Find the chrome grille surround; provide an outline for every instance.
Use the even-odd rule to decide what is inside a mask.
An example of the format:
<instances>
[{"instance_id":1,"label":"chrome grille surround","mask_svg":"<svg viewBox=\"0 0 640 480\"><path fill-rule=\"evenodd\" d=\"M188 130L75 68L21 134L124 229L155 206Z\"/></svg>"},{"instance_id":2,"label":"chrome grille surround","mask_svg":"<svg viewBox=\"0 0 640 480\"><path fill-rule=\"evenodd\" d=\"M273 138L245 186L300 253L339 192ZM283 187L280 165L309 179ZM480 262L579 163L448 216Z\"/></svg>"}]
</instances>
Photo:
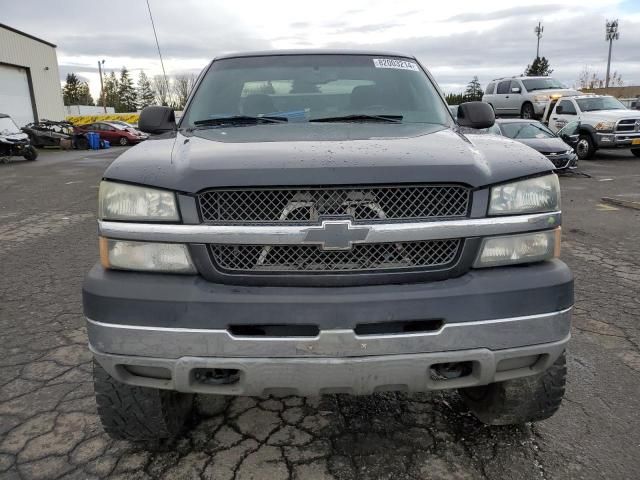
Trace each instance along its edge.
<instances>
[{"instance_id":1,"label":"chrome grille surround","mask_svg":"<svg viewBox=\"0 0 640 480\"><path fill-rule=\"evenodd\" d=\"M468 215L470 204L470 189L457 185L403 185L393 186L321 187L230 189L219 189L204 191L197 196L201 217L205 223L224 224L271 224L275 223L316 224L321 218L335 216L351 218L355 223L375 221L406 221L464 217Z\"/></svg>"},{"instance_id":2,"label":"chrome grille surround","mask_svg":"<svg viewBox=\"0 0 640 480\"><path fill-rule=\"evenodd\" d=\"M220 270L232 273L257 274L264 273L336 273L345 272L349 273L391 270L412 270L451 266L456 259L462 243L461 239L447 239L412 242L363 244L357 244L348 250L324 250L314 245L229 245L213 244L209 246L213 261Z\"/></svg>"}]
</instances>

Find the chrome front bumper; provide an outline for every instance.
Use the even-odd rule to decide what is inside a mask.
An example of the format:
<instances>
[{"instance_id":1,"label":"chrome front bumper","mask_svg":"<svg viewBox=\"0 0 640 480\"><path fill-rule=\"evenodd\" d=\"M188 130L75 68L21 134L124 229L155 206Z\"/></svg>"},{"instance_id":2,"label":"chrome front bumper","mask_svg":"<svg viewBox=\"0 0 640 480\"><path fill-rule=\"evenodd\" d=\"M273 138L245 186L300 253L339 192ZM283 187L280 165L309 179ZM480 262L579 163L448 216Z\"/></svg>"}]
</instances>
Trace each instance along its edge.
<instances>
[{"instance_id":1,"label":"chrome front bumper","mask_svg":"<svg viewBox=\"0 0 640 480\"><path fill-rule=\"evenodd\" d=\"M640 132L625 132L623 133L597 133L596 135L599 148L609 148L634 147L640 148L640 143L636 145L633 145L633 141L640 141Z\"/></svg>"},{"instance_id":2,"label":"chrome front bumper","mask_svg":"<svg viewBox=\"0 0 640 480\"><path fill-rule=\"evenodd\" d=\"M192 392L237 395L259 395L277 392L291 394L311 395L337 392L365 394L386 390L418 391L475 386L535 374L545 370L564 350L569 339L571 308L562 311L530 316L462 323L448 323L435 332L383 335L356 335L353 330L324 330L316 337L237 337L224 330L158 328L105 324L87 320L90 346L97 361L116 379L127 384ZM195 372L199 369L225 369L239 371L238 380L233 384L215 385L198 382ZM434 364L468 362L472 369L466 376L449 379L434 379L429 370ZM145 375L137 367L153 367L150 371L163 373Z\"/></svg>"}]
</instances>

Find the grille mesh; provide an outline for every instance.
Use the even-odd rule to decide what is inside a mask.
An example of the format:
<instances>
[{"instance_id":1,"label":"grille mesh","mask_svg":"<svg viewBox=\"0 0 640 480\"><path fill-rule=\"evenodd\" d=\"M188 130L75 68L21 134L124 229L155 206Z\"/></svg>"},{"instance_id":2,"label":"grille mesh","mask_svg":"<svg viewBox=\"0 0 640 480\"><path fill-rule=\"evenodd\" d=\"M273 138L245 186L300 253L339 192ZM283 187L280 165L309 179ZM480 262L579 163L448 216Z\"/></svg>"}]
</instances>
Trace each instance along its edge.
<instances>
[{"instance_id":1,"label":"grille mesh","mask_svg":"<svg viewBox=\"0 0 640 480\"><path fill-rule=\"evenodd\" d=\"M294 222L304 224L315 224L322 216L346 215L357 221L403 220L427 219L466 216L468 212L470 194L468 188L452 185L419 185L414 186L339 188L220 190L212 190L200 194L198 198L203 221L217 224L234 223L261 223Z\"/></svg>"},{"instance_id":2,"label":"grille mesh","mask_svg":"<svg viewBox=\"0 0 640 480\"><path fill-rule=\"evenodd\" d=\"M616 131L621 132L633 132L638 130L635 130L635 125L636 121L640 120L640 119L624 119L619 121L617 126Z\"/></svg>"},{"instance_id":3,"label":"grille mesh","mask_svg":"<svg viewBox=\"0 0 640 480\"><path fill-rule=\"evenodd\" d=\"M455 259L461 244L461 239L449 239L417 242L370 244L356 244L350 250L338 251L326 251L314 245L287 245L267 246L245 245L210 245L211 254L218 268L228 271L250 273L281 272L307 273L312 272L339 272L372 271L402 269L422 269L430 267L450 265Z\"/></svg>"}]
</instances>

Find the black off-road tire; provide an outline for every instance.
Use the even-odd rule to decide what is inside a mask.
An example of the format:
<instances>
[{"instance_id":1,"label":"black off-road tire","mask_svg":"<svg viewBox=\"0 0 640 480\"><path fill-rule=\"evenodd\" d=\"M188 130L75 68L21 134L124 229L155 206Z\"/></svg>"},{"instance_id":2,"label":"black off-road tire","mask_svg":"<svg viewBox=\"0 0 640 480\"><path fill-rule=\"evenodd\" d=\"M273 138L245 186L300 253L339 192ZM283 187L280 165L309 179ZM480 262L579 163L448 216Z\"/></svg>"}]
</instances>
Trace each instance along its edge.
<instances>
[{"instance_id":1,"label":"black off-road tire","mask_svg":"<svg viewBox=\"0 0 640 480\"><path fill-rule=\"evenodd\" d=\"M34 161L36 160L38 156L38 152L35 147L31 145L27 147L24 157L27 161Z\"/></svg>"},{"instance_id":2,"label":"black off-road tire","mask_svg":"<svg viewBox=\"0 0 640 480\"><path fill-rule=\"evenodd\" d=\"M522 105L521 110L521 112L520 117L524 119L530 119L532 120L536 118L535 111L533 106L530 102L526 102Z\"/></svg>"},{"instance_id":3,"label":"black off-road tire","mask_svg":"<svg viewBox=\"0 0 640 480\"><path fill-rule=\"evenodd\" d=\"M94 387L98 412L104 429L109 436L114 439L144 442L151 442L174 438L182 432L193 407L193 395L173 391L134 386L121 383L112 378L102 366L94 360L93 365Z\"/></svg>"},{"instance_id":4,"label":"black off-road tire","mask_svg":"<svg viewBox=\"0 0 640 480\"><path fill-rule=\"evenodd\" d=\"M588 134L580 134L579 138L578 143L575 148L577 156L581 160L587 160L591 159L595 155L596 149L592 137Z\"/></svg>"},{"instance_id":5,"label":"black off-road tire","mask_svg":"<svg viewBox=\"0 0 640 480\"><path fill-rule=\"evenodd\" d=\"M640 148L636 149L631 149L631 152L634 156L639 157L640 157Z\"/></svg>"},{"instance_id":6,"label":"black off-road tire","mask_svg":"<svg viewBox=\"0 0 640 480\"><path fill-rule=\"evenodd\" d=\"M549 418L558 410L564 396L567 370L565 352L547 370L538 375L499 382L485 386L460 389L465 402L474 415L482 422L489 425L511 425L539 421Z\"/></svg>"}]
</instances>

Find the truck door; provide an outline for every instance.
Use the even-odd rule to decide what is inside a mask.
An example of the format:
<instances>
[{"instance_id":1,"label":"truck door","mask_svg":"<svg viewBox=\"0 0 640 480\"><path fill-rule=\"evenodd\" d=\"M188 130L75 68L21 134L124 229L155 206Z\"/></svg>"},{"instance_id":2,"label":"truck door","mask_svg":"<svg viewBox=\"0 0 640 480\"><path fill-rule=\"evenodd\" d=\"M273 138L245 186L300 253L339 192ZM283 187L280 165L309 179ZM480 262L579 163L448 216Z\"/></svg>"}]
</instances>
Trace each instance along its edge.
<instances>
[{"instance_id":1,"label":"truck door","mask_svg":"<svg viewBox=\"0 0 640 480\"><path fill-rule=\"evenodd\" d=\"M556 132L572 121L577 120L577 113L576 108L572 100L567 99L558 101L557 105L551 115L548 126L552 131Z\"/></svg>"}]
</instances>

